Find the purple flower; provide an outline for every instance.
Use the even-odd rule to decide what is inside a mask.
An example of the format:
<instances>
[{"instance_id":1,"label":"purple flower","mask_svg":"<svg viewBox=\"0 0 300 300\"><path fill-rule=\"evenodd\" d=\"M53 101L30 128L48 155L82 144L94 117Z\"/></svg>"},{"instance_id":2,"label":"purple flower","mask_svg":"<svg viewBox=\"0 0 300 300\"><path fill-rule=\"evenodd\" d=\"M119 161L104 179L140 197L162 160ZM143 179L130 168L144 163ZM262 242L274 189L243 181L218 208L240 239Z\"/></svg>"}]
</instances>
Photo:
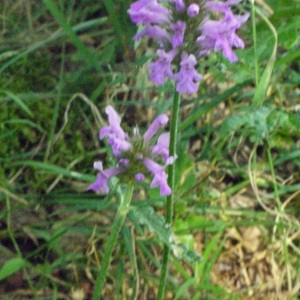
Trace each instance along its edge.
<instances>
[{"instance_id":1,"label":"purple flower","mask_svg":"<svg viewBox=\"0 0 300 300\"><path fill-rule=\"evenodd\" d=\"M175 7L178 12L182 12L185 8L185 5L184 0L175 0Z\"/></svg>"},{"instance_id":2,"label":"purple flower","mask_svg":"<svg viewBox=\"0 0 300 300\"><path fill-rule=\"evenodd\" d=\"M169 157L169 150L170 134L171 133L167 132L160 135L155 146L153 146L152 151L153 154L160 155L163 159L166 162Z\"/></svg>"},{"instance_id":3,"label":"purple flower","mask_svg":"<svg viewBox=\"0 0 300 300\"><path fill-rule=\"evenodd\" d=\"M173 48L176 48L182 45L183 43L184 38L184 34L186 27L186 26L185 22L179 21L175 24L171 24L170 27L171 29L174 33L171 40Z\"/></svg>"},{"instance_id":4,"label":"purple flower","mask_svg":"<svg viewBox=\"0 0 300 300\"><path fill-rule=\"evenodd\" d=\"M163 45L164 41L170 41L171 39L171 37L169 33L168 32L157 25L149 25L147 24L145 28L139 32L134 36L134 40L138 41L141 38L146 35L154 39L161 45Z\"/></svg>"},{"instance_id":5,"label":"purple flower","mask_svg":"<svg viewBox=\"0 0 300 300\"><path fill-rule=\"evenodd\" d=\"M150 71L150 77L153 82L158 85L162 85L167 77L169 79L173 78L173 73L171 69L171 63L174 57L177 53L177 51L175 50L171 50L171 51L167 53L163 50L157 50L158 60L154 62L150 63L148 67Z\"/></svg>"},{"instance_id":6,"label":"purple flower","mask_svg":"<svg viewBox=\"0 0 300 300\"><path fill-rule=\"evenodd\" d=\"M239 3L243 0L230 0L223 2L207 1L205 5L205 6L208 10L216 12L220 12L224 14L227 14L230 10L230 5L234 5Z\"/></svg>"},{"instance_id":7,"label":"purple flower","mask_svg":"<svg viewBox=\"0 0 300 300\"><path fill-rule=\"evenodd\" d=\"M138 182L142 182L146 179L145 178L144 174L139 172L140 173L136 173L135 176L135 180Z\"/></svg>"},{"instance_id":8,"label":"purple flower","mask_svg":"<svg viewBox=\"0 0 300 300\"><path fill-rule=\"evenodd\" d=\"M176 90L180 93L185 93L192 94L198 91L198 85L197 83L202 79L202 76L195 70L195 66L197 62L195 56L192 54L188 55L185 51L184 53L183 51L180 64L181 67L179 73L178 73L174 76L176 83Z\"/></svg>"},{"instance_id":9,"label":"purple flower","mask_svg":"<svg viewBox=\"0 0 300 300\"><path fill-rule=\"evenodd\" d=\"M169 119L167 115L163 114L155 118L144 135L144 141L146 142L152 138L160 128L161 128L167 124Z\"/></svg>"},{"instance_id":10,"label":"purple flower","mask_svg":"<svg viewBox=\"0 0 300 300\"><path fill-rule=\"evenodd\" d=\"M95 182L88 187L88 190L92 190L99 193L105 193L107 194L109 190L108 184L108 180L112 177L117 175L123 172L125 168L120 167L116 168L112 168L104 170L103 171L102 161L98 161L94 163L94 169L98 170L97 178Z\"/></svg>"},{"instance_id":11,"label":"purple flower","mask_svg":"<svg viewBox=\"0 0 300 300\"><path fill-rule=\"evenodd\" d=\"M236 30L249 18L249 14L241 15L243 16L234 15L231 10L230 5L237 4L242 0L229 0L225 2L218 2L208 1L205 6L209 11L222 13L223 17L219 21L215 20L205 20L199 29L203 32L197 40L200 49L199 56L209 53L211 49L215 52L222 51L222 55L226 58L231 62L236 62L238 58L232 49L233 47L240 48L244 48L244 44L242 40L235 34Z\"/></svg>"},{"instance_id":12,"label":"purple flower","mask_svg":"<svg viewBox=\"0 0 300 300\"><path fill-rule=\"evenodd\" d=\"M171 193L171 189L168 184L167 181L168 176L165 172L165 166L162 166L158 164L152 160L147 158L145 158L143 162L149 171L153 173L154 177L151 183L150 187L153 188L159 186L160 188L160 194L163 195L170 195Z\"/></svg>"},{"instance_id":13,"label":"purple flower","mask_svg":"<svg viewBox=\"0 0 300 300\"><path fill-rule=\"evenodd\" d=\"M169 10L163 6L159 4L157 0L142 0L132 3L128 12L132 21L138 25L141 24L161 24L169 22Z\"/></svg>"},{"instance_id":14,"label":"purple flower","mask_svg":"<svg viewBox=\"0 0 300 300\"><path fill-rule=\"evenodd\" d=\"M201 79L201 75L195 71L196 61L195 56L201 57L212 52L221 52L223 56L231 62L236 62L238 59L237 55L233 52L233 48L244 48L244 41L235 33L249 17L249 13L240 16L233 13L230 6L238 4L243 0L225 0L221 1L213 0L194 1L174 0L140 0L133 3L128 11L133 22L139 25L143 25L142 29L135 35L134 39L138 40L142 37L147 36L156 41L159 48L157 52L158 58L157 60L149 64L149 74L150 78L156 85L163 85L166 79L175 79L176 85L176 90L180 93L187 93L191 94L197 92L198 88L198 83ZM180 67L179 72L174 76L172 71ZM180 61L180 66L174 65ZM183 53L189 53L189 56Z\"/></svg>"},{"instance_id":15,"label":"purple flower","mask_svg":"<svg viewBox=\"0 0 300 300\"><path fill-rule=\"evenodd\" d=\"M113 109L111 105L107 106L105 110L108 116L109 122L109 126L103 127L100 131L99 137L102 139L105 137L108 137L108 144L111 145L113 153L116 156L120 156L121 152L123 151L127 151L130 149L131 145L129 141L128 137L123 130L120 125L121 123L121 119L114 109Z\"/></svg>"},{"instance_id":16,"label":"purple flower","mask_svg":"<svg viewBox=\"0 0 300 300\"><path fill-rule=\"evenodd\" d=\"M193 17L199 14L200 9L198 4L192 3L194 4L190 4L187 10L187 14L191 17Z\"/></svg>"},{"instance_id":17,"label":"purple flower","mask_svg":"<svg viewBox=\"0 0 300 300\"><path fill-rule=\"evenodd\" d=\"M145 180L146 176L150 174L153 178L150 187L155 187L160 186L160 195L169 195L171 190L167 183L167 176L164 170L166 166L174 162L174 158L169 156L169 133L164 133L159 136L156 146L151 146L155 143L152 141L158 130L166 125L168 121L168 115L162 114L155 118L143 136L140 135L138 128L134 128L132 139L125 133L121 127L121 118L111 106L107 106L105 110L108 116L109 125L104 127L100 131L100 139L107 137L107 143L111 146L113 154L118 161L119 166L115 168L103 169L102 162L98 161L94 163L94 168L98 170L96 181L89 186L88 190L92 190L101 193L109 193L108 181L111 177L119 175L123 180L141 182ZM161 165L154 160L158 158L164 161L166 165Z\"/></svg>"},{"instance_id":18,"label":"purple flower","mask_svg":"<svg viewBox=\"0 0 300 300\"><path fill-rule=\"evenodd\" d=\"M120 125L121 123L121 119L120 117L113 108L112 106L108 105L105 109L106 114L108 115L109 125L110 126L104 127L100 130L100 139L102 139L107 136L114 135L119 138L121 139L125 139L126 137L126 135Z\"/></svg>"}]
</instances>

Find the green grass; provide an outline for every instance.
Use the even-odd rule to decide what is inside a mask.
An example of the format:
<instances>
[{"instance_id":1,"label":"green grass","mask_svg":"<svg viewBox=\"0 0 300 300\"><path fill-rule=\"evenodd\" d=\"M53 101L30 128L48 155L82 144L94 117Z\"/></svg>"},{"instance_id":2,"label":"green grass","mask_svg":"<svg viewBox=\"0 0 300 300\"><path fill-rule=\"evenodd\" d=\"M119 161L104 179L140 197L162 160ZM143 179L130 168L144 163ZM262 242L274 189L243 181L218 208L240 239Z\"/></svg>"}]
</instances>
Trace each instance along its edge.
<instances>
[{"instance_id":1,"label":"green grass","mask_svg":"<svg viewBox=\"0 0 300 300\"><path fill-rule=\"evenodd\" d=\"M99 129L105 124L104 107L108 104L114 105L123 117L124 124L131 128L138 124L142 131L154 116L171 109L173 85L169 83L162 87L152 86L144 62L149 61L150 45L142 41L135 52L132 38L136 30L126 13L131 1L47 0L43 1L3 0L0 4L1 17L0 80L0 289L3 299L40 299L45 296L54 299L74 298L76 293L82 293L86 299L91 299L95 282L117 209L117 200L113 191L106 197L85 191L94 178L93 161L102 160L105 166L113 166L114 162L106 144L98 139ZM183 99L181 103L180 145L176 179L174 232L180 242L190 250L183 258L173 254L166 289L166 299L298 299L300 273L300 222L300 184L299 43L299 5L298 1L266 0L263 7L256 2L254 25L250 21L239 31L246 43L246 48L238 51L239 62L231 65L215 53L198 66L205 76L197 96ZM132 206L118 240L103 291L104 299L154 299L159 282L163 244L168 242L168 232L163 222L165 199L144 184L134 194ZM188 261L197 252L202 258L201 262ZM251 1L245 1L242 9L251 11Z\"/></svg>"}]
</instances>

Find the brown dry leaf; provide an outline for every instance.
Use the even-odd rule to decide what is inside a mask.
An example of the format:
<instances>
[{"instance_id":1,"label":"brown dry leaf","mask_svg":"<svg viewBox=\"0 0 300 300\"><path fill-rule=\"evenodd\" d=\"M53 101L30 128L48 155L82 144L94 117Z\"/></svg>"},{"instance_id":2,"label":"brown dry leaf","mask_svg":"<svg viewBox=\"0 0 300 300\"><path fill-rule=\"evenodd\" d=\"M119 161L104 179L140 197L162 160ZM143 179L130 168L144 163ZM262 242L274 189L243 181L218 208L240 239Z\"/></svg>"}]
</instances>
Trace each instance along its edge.
<instances>
[{"instance_id":1,"label":"brown dry leaf","mask_svg":"<svg viewBox=\"0 0 300 300\"><path fill-rule=\"evenodd\" d=\"M258 250L260 243L261 230L257 227L248 227L244 228L241 228L242 239L242 243L243 245L246 249L247 250L252 253Z\"/></svg>"},{"instance_id":2,"label":"brown dry leaf","mask_svg":"<svg viewBox=\"0 0 300 300\"><path fill-rule=\"evenodd\" d=\"M255 197L246 195L247 190L245 189L235 194L229 199L229 203L232 208L251 208L255 207Z\"/></svg>"},{"instance_id":3,"label":"brown dry leaf","mask_svg":"<svg viewBox=\"0 0 300 300\"><path fill-rule=\"evenodd\" d=\"M261 251L256 251L254 254L254 255L251 260L251 264L255 264L264 259L265 259L266 255L267 255L267 251L265 250Z\"/></svg>"}]
</instances>

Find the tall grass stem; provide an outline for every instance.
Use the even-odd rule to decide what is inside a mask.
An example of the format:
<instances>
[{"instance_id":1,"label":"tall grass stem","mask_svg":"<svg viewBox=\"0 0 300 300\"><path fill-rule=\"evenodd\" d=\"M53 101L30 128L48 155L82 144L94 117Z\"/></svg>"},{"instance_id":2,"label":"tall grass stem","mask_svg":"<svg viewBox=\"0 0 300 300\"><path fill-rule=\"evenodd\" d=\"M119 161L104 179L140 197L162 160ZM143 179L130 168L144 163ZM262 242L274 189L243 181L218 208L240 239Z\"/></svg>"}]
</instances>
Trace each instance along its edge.
<instances>
[{"instance_id":1,"label":"tall grass stem","mask_svg":"<svg viewBox=\"0 0 300 300\"><path fill-rule=\"evenodd\" d=\"M170 133L170 146L169 148L170 156L176 156L177 141L178 135L179 114L180 100L180 94L175 91L174 94L172 111L172 115ZM176 178L175 169L175 162L168 167L168 183L171 187L172 191L171 195L167 197L166 206L166 212L165 216L166 224L172 227L173 213L174 202L175 182L175 176ZM166 245L164 246L163 257L161 275L160 280L157 297L157 300L162 300L163 298L166 282L168 272L169 256L170 251L169 247Z\"/></svg>"}]
</instances>

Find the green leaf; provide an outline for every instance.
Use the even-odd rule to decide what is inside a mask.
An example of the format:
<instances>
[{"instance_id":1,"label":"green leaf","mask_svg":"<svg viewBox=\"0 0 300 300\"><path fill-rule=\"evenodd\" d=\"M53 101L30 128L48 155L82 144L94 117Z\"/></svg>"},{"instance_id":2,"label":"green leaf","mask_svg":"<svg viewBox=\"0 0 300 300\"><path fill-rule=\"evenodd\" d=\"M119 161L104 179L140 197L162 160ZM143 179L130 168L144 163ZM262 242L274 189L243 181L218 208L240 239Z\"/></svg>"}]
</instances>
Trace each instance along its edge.
<instances>
[{"instance_id":1,"label":"green leaf","mask_svg":"<svg viewBox=\"0 0 300 300\"><path fill-rule=\"evenodd\" d=\"M220 131L220 136L226 136L230 134L238 129L245 124L247 120L245 118L244 114L240 115L236 114L227 118L222 124Z\"/></svg>"},{"instance_id":2,"label":"green leaf","mask_svg":"<svg viewBox=\"0 0 300 300\"><path fill-rule=\"evenodd\" d=\"M95 176L85 174L70 170L50 164L41 162L33 161L21 161L13 164L15 165L19 165L31 167L44 170L49 172L55 174L68 177L71 178L88 182L92 182L95 180Z\"/></svg>"},{"instance_id":3,"label":"green leaf","mask_svg":"<svg viewBox=\"0 0 300 300\"><path fill-rule=\"evenodd\" d=\"M197 284L196 278L193 277L189 279L182 284L177 291L177 292L174 299L175 300L179 299L182 295L183 296L186 291L189 287L194 285Z\"/></svg>"},{"instance_id":4,"label":"green leaf","mask_svg":"<svg viewBox=\"0 0 300 300\"><path fill-rule=\"evenodd\" d=\"M148 227L149 231L156 234L160 240L160 241L169 246L175 257L179 259L183 259L190 263L198 261L198 262L202 260L200 256L195 252L189 249L187 245L180 243L178 238L171 229L169 225L165 223L165 219L161 216L155 213L154 209L148 206L146 207L141 207L137 208L134 212L138 219L139 219L140 223Z\"/></svg>"},{"instance_id":5,"label":"green leaf","mask_svg":"<svg viewBox=\"0 0 300 300\"><path fill-rule=\"evenodd\" d=\"M287 134L297 130L297 123L293 122L295 116L286 112L282 110L277 109L273 106L262 106L258 108L243 108L243 110L240 114L236 114L227 118L223 123L220 131L220 135L225 136L232 134L233 132L242 127L244 130L243 137L249 137L253 141L260 143L263 139L268 139L273 136L275 137L279 130L283 131Z\"/></svg>"},{"instance_id":6,"label":"green leaf","mask_svg":"<svg viewBox=\"0 0 300 300\"><path fill-rule=\"evenodd\" d=\"M2 280L12 275L25 265L26 261L21 258L12 258L4 263L4 264L0 269L0 280Z\"/></svg>"}]
</instances>

